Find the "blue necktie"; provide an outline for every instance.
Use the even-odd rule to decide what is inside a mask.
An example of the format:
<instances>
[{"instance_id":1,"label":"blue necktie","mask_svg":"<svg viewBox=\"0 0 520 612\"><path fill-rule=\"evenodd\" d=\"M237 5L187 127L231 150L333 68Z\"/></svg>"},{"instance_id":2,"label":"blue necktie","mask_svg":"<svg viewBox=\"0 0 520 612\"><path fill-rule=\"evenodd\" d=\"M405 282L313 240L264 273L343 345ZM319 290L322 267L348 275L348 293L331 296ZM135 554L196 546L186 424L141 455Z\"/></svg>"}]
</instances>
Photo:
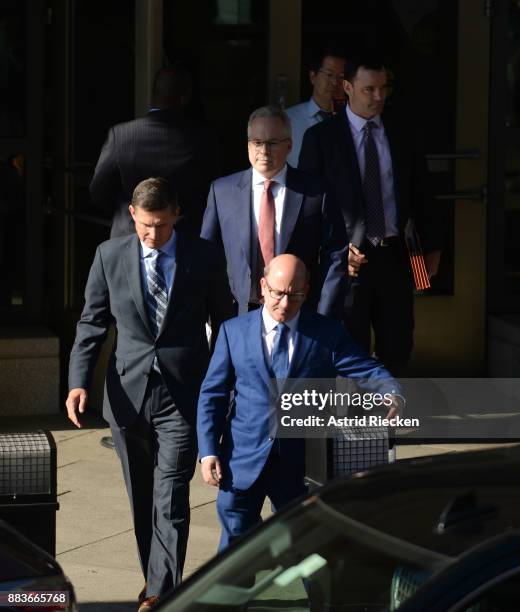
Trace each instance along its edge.
<instances>
[{"instance_id":1,"label":"blue necktie","mask_svg":"<svg viewBox=\"0 0 520 612\"><path fill-rule=\"evenodd\" d=\"M365 168L363 180L363 189L366 205L365 215L366 219L366 232L368 240L375 246L385 237L386 233L382 194L379 158L377 149L372 130L379 127L374 121L367 121L364 128L365 132L364 142Z\"/></svg>"},{"instance_id":2,"label":"blue necktie","mask_svg":"<svg viewBox=\"0 0 520 612\"><path fill-rule=\"evenodd\" d=\"M275 378L280 379L286 379L289 371L289 360L288 339L287 335L289 330L289 327L283 323L279 323L276 327L276 334L273 345L272 354L272 370Z\"/></svg>"},{"instance_id":3,"label":"blue necktie","mask_svg":"<svg viewBox=\"0 0 520 612\"><path fill-rule=\"evenodd\" d=\"M150 265L147 276L148 294L147 299L150 317L156 337L158 334L165 316L168 301L167 288L163 271L159 261L162 254L161 251L153 251L150 260Z\"/></svg>"}]
</instances>

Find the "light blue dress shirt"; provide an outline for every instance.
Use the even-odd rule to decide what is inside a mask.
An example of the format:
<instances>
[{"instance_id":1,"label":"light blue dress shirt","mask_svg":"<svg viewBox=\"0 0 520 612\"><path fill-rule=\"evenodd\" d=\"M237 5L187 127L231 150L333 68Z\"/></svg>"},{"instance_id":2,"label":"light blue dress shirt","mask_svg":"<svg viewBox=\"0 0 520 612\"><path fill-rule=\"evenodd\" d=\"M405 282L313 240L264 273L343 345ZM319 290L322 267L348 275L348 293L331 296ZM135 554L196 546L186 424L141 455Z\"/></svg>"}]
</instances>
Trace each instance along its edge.
<instances>
[{"instance_id":1,"label":"light blue dress shirt","mask_svg":"<svg viewBox=\"0 0 520 612\"><path fill-rule=\"evenodd\" d=\"M321 109L312 97L308 101L290 107L284 110L289 118L291 123L292 133L292 149L288 156L287 161L292 167L297 167L304 134L308 128L322 121L323 117L318 113Z\"/></svg>"},{"instance_id":2,"label":"light blue dress shirt","mask_svg":"<svg viewBox=\"0 0 520 612\"><path fill-rule=\"evenodd\" d=\"M378 114L369 120L374 122L379 128L371 130L376 146L379 159L381 182L381 190L382 196L386 231L384 237L397 236L399 232L398 230L397 211L394 186L393 169L389 145L381 118ZM365 165L364 142L365 133L364 128L368 120L355 114L347 104L346 111L348 120L357 156L361 176L364 177Z\"/></svg>"},{"instance_id":3,"label":"light blue dress shirt","mask_svg":"<svg viewBox=\"0 0 520 612\"><path fill-rule=\"evenodd\" d=\"M174 266L176 255L176 234L174 229L170 238L159 250L162 254L159 262L166 284L169 301L173 280ZM144 292L148 293L148 271L151 265L152 255L157 249L152 249L141 242L141 255L140 259L141 271L141 276Z\"/></svg>"}]
</instances>

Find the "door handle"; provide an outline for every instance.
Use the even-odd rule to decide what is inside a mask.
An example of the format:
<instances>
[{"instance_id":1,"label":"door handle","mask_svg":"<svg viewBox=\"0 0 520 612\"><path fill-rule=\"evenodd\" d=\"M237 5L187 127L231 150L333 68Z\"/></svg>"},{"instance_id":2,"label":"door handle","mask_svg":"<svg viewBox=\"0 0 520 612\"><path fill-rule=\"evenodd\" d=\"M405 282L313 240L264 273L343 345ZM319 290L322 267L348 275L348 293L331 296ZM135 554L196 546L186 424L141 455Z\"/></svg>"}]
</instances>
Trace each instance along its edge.
<instances>
[{"instance_id":1,"label":"door handle","mask_svg":"<svg viewBox=\"0 0 520 612\"><path fill-rule=\"evenodd\" d=\"M469 150L467 151L457 151L453 153L427 154L425 156L428 161L444 160L475 159L480 159L480 152L477 150Z\"/></svg>"},{"instance_id":2,"label":"door handle","mask_svg":"<svg viewBox=\"0 0 520 612\"><path fill-rule=\"evenodd\" d=\"M485 202L487 198L487 186L485 185L476 191L469 191L457 192L445 194L439 194L434 196L434 199L443 201L446 200L476 200L480 201Z\"/></svg>"}]
</instances>

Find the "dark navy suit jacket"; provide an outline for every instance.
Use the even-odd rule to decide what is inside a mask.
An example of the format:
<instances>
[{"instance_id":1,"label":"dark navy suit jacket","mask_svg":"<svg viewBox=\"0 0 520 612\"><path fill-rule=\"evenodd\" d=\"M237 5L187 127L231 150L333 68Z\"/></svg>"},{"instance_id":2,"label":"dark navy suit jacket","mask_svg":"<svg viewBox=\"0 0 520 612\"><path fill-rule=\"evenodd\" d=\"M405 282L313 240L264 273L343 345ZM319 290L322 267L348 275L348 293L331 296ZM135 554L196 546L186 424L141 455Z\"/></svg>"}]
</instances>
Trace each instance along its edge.
<instances>
[{"instance_id":1,"label":"dark navy suit jacket","mask_svg":"<svg viewBox=\"0 0 520 612\"><path fill-rule=\"evenodd\" d=\"M262 335L262 309L225 321L221 327L207 373L202 385L198 405L197 428L200 457L211 455L219 456L224 470L226 485L243 490L249 488L257 479L267 460L274 441L270 427L270 403L272 383L264 355ZM397 383L379 362L371 358L356 345L341 323L307 309L302 309L296 330L294 352L290 365L289 378L334 378L338 375L372 381L380 393L390 393L398 391ZM292 465L295 477L304 476L304 446L295 444L297 440L282 440L290 444L280 444L283 461ZM229 416L229 394L235 390L233 411Z\"/></svg>"},{"instance_id":2,"label":"dark navy suit jacket","mask_svg":"<svg viewBox=\"0 0 520 612\"><path fill-rule=\"evenodd\" d=\"M347 255L345 231L340 212L334 201L324 190L322 180L305 174L287 165L285 204L281 227L280 253L291 253L302 259L311 274L311 290L307 301L321 313L341 318L346 283ZM251 245L252 187L252 169L221 178L212 183L203 222L201 237L222 246L226 257L230 288L238 304L239 315L247 312L251 289L252 250Z\"/></svg>"}]
</instances>

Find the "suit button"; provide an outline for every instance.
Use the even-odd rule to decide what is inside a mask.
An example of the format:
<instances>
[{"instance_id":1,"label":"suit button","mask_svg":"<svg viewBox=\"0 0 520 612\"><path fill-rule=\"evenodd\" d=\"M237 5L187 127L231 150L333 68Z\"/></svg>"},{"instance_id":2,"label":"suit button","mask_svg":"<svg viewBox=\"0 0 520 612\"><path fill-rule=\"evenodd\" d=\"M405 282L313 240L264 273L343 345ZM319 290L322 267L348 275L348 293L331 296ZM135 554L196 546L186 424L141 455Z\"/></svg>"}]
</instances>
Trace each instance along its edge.
<instances>
[{"instance_id":1,"label":"suit button","mask_svg":"<svg viewBox=\"0 0 520 612\"><path fill-rule=\"evenodd\" d=\"M274 438L271 436L269 436L268 440L271 441L273 441Z\"/></svg>"},{"instance_id":2,"label":"suit button","mask_svg":"<svg viewBox=\"0 0 520 612\"><path fill-rule=\"evenodd\" d=\"M148 372L144 372L144 376L148 378L149 376L150 378L150 373Z\"/></svg>"}]
</instances>

